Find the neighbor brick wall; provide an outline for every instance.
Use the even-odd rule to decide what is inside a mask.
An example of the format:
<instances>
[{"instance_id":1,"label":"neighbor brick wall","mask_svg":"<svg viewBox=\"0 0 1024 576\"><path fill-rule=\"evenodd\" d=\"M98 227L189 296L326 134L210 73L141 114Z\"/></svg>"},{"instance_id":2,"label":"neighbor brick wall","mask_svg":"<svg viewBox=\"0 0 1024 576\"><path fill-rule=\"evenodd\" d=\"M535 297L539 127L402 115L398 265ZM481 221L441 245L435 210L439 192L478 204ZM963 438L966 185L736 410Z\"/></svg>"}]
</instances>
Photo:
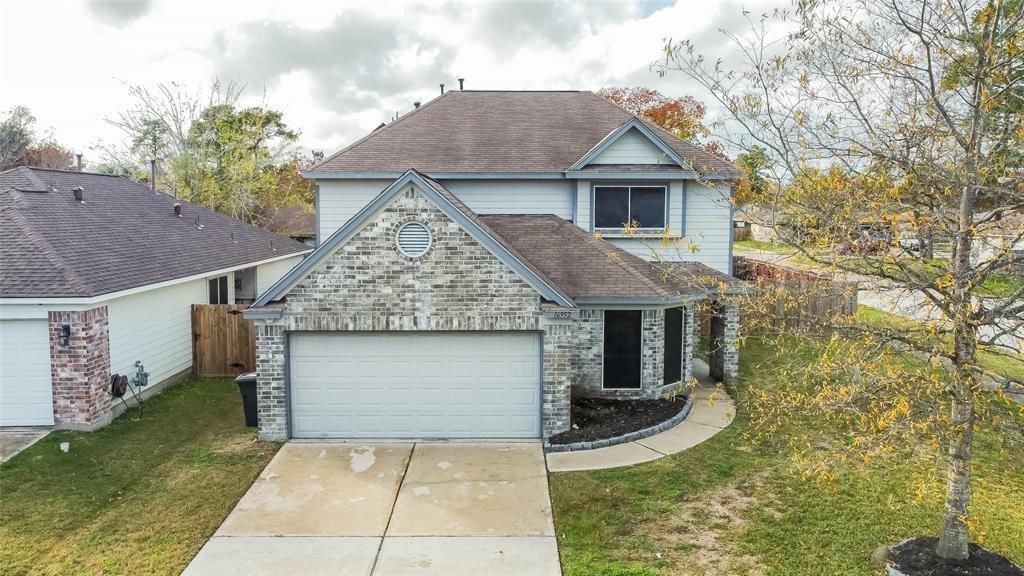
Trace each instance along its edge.
<instances>
[{"instance_id":1,"label":"neighbor brick wall","mask_svg":"<svg viewBox=\"0 0 1024 576\"><path fill-rule=\"evenodd\" d=\"M48 319L54 416L56 427L91 430L107 423L110 419L110 367L108 310L105 305L94 309L79 311L52 311L48 313ZM59 345L60 333L63 325L70 326L70 338L67 346Z\"/></svg>"}]
</instances>

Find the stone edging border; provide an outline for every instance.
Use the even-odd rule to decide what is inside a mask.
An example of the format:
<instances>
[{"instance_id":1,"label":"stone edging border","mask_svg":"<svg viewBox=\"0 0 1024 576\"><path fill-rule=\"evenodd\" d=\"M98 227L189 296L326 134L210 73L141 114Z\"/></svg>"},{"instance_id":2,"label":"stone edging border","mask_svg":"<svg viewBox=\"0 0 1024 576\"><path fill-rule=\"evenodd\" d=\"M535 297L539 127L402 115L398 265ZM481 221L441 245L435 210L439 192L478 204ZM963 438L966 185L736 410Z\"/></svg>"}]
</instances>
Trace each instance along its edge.
<instances>
[{"instance_id":1,"label":"stone edging border","mask_svg":"<svg viewBox=\"0 0 1024 576\"><path fill-rule=\"evenodd\" d=\"M620 436L587 442L581 442L566 444L551 444L545 440L543 444L544 453L570 452L596 449L631 442L663 432L679 424L689 415L693 402L693 392L691 391L687 396L683 407L678 414L663 422L647 428L625 434Z\"/></svg>"}]
</instances>

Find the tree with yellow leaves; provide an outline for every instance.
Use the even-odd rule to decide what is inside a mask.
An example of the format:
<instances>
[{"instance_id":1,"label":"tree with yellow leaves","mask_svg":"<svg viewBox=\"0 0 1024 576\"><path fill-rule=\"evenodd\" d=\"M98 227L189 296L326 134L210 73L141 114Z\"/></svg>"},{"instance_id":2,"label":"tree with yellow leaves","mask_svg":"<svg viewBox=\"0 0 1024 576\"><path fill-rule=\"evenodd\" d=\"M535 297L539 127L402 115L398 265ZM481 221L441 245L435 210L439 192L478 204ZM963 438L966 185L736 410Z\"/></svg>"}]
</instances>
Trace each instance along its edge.
<instances>
[{"instance_id":1,"label":"tree with yellow leaves","mask_svg":"<svg viewBox=\"0 0 1024 576\"><path fill-rule=\"evenodd\" d=\"M797 249L802 259L889 294L900 292L913 302L915 321L863 324L847 318L826 318L809 330L838 336L830 341L821 360L786 397L769 399L760 416L767 423L814 409L855 427L843 456L900 452L920 441L946 445L945 512L935 551L942 559L966 559L969 553L972 442L980 418L1011 418L1019 407L991 410L1007 378L979 361L979 353L1020 363L1024 315L1024 287L1014 288L1000 298L985 297L985 283L1009 266L1024 241L1024 229L1006 225L1020 220L1024 207L1024 16L1021 0L797 0L793 10L749 18L750 31L725 33L745 63L734 70L704 58L692 42L668 41L661 73L683 74L701 86L730 117L728 132L718 135L737 150L765 149L774 185L764 187L762 222ZM975 260L977 238L997 233L1005 241L984 261ZM908 354L931 361L913 371L895 356ZM921 246L934 236L949 242L933 255ZM779 226L779 222L803 222L806 226Z\"/></svg>"}]
</instances>

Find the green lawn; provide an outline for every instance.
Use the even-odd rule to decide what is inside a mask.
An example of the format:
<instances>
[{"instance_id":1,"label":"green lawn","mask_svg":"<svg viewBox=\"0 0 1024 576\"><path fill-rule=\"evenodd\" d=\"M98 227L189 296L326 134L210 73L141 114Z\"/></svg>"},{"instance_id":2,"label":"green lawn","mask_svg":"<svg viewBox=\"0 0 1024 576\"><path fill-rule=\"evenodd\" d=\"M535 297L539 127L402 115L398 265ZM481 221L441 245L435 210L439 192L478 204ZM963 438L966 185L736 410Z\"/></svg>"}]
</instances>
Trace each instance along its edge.
<instances>
[{"instance_id":1,"label":"green lawn","mask_svg":"<svg viewBox=\"0 0 1024 576\"><path fill-rule=\"evenodd\" d=\"M1019 382L1024 382L1024 358L1014 358L1006 351L980 349L978 355L977 364L987 370ZM920 322L868 306L859 305L857 317L859 322L891 328L911 330L923 326Z\"/></svg>"},{"instance_id":2,"label":"green lawn","mask_svg":"<svg viewBox=\"0 0 1024 576\"><path fill-rule=\"evenodd\" d=\"M769 252L780 254L793 254L797 252L796 248L790 245L779 243L754 240L746 240L742 241L737 241L733 244L736 248Z\"/></svg>"},{"instance_id":3,"label":"green lawn","mask_svg":"<svg viewBox=\"0 0 1024 576\"><path fill-rule=\"evenodd\" d=\"M70 575L74 574L133 575L178 575L224 519L277 450L278 444L255 441L254 431L244 427L240 396L231 379L198 379L185 382L147 401L144 419L138 420L136 408L96 433L55 432L0 467L0 574ZM60 453L58 445L70 441L70 453Z\"/></svg>"},{"instance_id":4,"label":"green lawn","mask_svg":"<svg viewBox=\"0 0 1024 576\"><path fill-rule=\"evenodd\" d=\"M978 289L977 293L983 296L1002 298L1008 297L1014 294L1024 286L1024 278L1015 276L1010 276L994 274L988 276L985 281Z\"/></svg>"},{"instance_id":5,"label":"green lawn","mask_svg":"<svg viewBox=\"0 0 1024 576\"><path fill-rule=\"evenodd\" d=\"M770 443L753 442L746 433L752 432L744 416L744 386L786 387L779 377L783 362L808 360L793 349L783 351L750 338L741 352L742 379L738 389L738 417L729 428L698 447L651 463L630 468L553 475L550 483L561 557L566 576L628 576L721 574L778 575L860 575L881 573L868 559L876 548L912 536L937 532L942 510L941 489L944 472L913 460L895 460L868 467L851 465L838 471L834 482L804 479L793 464L796 455L785 440L787 434L810 434L823 440L836 434L816 427L788 431ZM987 546L1021 563L1024 559L1024 449L1007 444L992 430L978 433L972 510Z\"/></svg>"}]
</instances>

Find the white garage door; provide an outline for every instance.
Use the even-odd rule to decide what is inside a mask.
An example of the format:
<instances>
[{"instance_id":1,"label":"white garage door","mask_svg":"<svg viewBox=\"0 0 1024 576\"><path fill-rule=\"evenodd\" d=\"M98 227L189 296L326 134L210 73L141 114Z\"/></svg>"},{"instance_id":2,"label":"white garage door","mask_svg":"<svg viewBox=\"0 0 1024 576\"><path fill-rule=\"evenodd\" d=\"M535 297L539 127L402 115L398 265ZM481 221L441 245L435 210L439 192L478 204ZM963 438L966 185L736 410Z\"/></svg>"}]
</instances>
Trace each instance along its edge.
<instances>
[{"instance_id":1,"label":"white garage door","mask_svg":"<svg viewBox=\"0 0 1024 576\"><path fill-rule=\"evenodd\" d=\"M290 373L292 436L298 438L534 438L540 436L540 342L537 333L391 332L387 333L326 333L292 334L290 340Z\"/></svg>"},{"instance_id":2,"label":"white garage door","mask_svg":"<svg viewBox=\"0 0 1024 576\"><path fill-rule=\"evenodd\" d=\"M53 424L53 412L47 320L2 320L0 324L0 426L29 426Z\"/></svg>"}]
</instances>

